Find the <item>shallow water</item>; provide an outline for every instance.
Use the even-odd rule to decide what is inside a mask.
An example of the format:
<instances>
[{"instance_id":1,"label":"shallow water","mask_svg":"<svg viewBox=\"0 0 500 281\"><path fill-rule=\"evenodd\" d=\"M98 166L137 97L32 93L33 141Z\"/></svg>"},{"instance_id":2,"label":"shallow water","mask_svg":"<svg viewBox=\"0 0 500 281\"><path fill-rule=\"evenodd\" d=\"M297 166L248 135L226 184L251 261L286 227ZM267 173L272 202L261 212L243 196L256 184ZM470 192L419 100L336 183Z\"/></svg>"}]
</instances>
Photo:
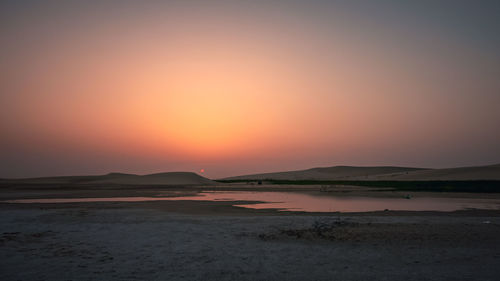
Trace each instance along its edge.
<instances>
[{"instance_id":1,"label":"shallow water","mask_svg":"<svg viewBox=\"0 0 500 281\"><path fill-rule=\"evenodd\" d=\"M363 212L387 210L414 211L453 211L467 209L500 209L500 200L496 199L456 198L433 197L397 198L346 196L335 196L318 193L276 192L224 191L217 192L202 192L194 196L168 197L121 197L99 198L65 198L43 199L25 199L2 201L6 203L67 203L90 202L132 202L155 201L180 201L184 200L199 201L256 201L256 203L246 204L236 204L233 206L255 209L277 209L283 211L328 212Z\"/></svg>"}]
</instances>

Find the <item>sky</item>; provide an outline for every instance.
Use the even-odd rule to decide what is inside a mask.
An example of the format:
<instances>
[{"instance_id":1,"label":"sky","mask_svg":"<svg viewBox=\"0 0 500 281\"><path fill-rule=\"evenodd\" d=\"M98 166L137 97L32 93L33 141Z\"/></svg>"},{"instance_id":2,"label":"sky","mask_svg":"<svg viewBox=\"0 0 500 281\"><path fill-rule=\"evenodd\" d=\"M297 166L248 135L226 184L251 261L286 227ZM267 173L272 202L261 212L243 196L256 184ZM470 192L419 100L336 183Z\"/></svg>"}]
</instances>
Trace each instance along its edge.
<instances>
[{"instance_id":1,"label":"sky","mask_svg":"<svg viewBox=\"0 0 500 281\"><path fill-rule=\"evenodd\" d=\"M0 177L25 177L94 174L121 172L142 174L171 171L192 171L213 178L246 174L339 165L375 166L390 165L440 168L500 163L500 1L367 1L260 1L73 1L0 1Z\"/></svg>"}]
</instances>

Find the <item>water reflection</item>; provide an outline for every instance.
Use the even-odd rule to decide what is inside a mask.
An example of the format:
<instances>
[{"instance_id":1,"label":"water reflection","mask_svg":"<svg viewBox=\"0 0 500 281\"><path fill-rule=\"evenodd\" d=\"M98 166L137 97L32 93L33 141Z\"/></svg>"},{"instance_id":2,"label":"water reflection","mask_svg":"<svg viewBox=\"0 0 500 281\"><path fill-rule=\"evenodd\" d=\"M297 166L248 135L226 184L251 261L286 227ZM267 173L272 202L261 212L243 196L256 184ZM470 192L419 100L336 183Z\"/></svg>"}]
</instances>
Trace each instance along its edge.
<instances>
[{"instance_id":1,"label":"water reflection","mask_svg":"<svg viewBox=\"0 0 500 281\"><path fill-rule=\"evenodd\" d=\"M420 211L452 211L472 208L477 209L500 209L500 200L494 199L456 198L430 197L418 197L410 199L400 198L334 196L310 193L282 192L261 192L239 191L230 192L224 191L219 192L202 192L194 196L168 197L123 197L101 198L66 198L44 199L26 199L3 201L9 203L67 203L90 202L132 202L155 201L182 201L186 200L197 201L253 201L256 203L247 203L243 204L235 203L235 206L256 209L276 209L284 211L329 212L358 212L379 211L387 209L391 210Z\"/></svg>"}]
</instances>

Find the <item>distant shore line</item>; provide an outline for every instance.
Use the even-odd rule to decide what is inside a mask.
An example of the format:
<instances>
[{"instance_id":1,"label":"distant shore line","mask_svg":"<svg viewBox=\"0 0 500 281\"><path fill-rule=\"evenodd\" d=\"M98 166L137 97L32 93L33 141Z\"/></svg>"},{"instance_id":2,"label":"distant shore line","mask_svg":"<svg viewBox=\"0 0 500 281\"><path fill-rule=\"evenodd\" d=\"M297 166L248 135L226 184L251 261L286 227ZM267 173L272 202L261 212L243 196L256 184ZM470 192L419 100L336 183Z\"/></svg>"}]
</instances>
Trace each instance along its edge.
<instances>
[{"instance_id":1,"label":"distant shore line","mask_svg":"<svg viewBox=\"0 0 500 281\"><path fill-rule=\"evenodd\" d=\"M420 191L443 192L457 192L500 193L500 180L453 180L411 181L406 181L402 180L398 181L377 181L371 180L367 181L357 180L295 180L261 179L237 179L233 180L215 180L216 182L225 183L257 183L259 182L268 184L283 185L340 185L357 186L370 187L391 188L395 190L406 191ZM387 189L382 190L387 191Z\"/></svg>"}]
</instances>

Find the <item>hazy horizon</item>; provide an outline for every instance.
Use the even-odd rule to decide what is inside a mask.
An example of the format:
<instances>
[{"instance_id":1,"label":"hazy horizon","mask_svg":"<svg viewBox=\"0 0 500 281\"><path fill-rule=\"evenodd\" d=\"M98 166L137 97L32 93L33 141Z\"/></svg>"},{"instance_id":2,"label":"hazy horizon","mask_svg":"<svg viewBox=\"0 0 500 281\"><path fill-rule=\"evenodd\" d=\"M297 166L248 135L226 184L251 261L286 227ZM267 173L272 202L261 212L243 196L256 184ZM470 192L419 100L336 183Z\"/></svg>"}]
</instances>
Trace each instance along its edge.
<instances>
[{"instance_id":1,"label":"hazy horizon","mask_svg":"<svg viewBox=\"0 0 500 281\"><path fill-rule=\"evenodd\" d=\"M339 165L360 166L397 166L438 168L500 164L500 52L500 2L496 1L353 1L345 2L323 1L112 1L1 1L0 6L0 31L2 43L0 56L0 178L96 174L115 172L142 174L171 171L192 171L211 178Z\"/></svg>"}]
</instances>

